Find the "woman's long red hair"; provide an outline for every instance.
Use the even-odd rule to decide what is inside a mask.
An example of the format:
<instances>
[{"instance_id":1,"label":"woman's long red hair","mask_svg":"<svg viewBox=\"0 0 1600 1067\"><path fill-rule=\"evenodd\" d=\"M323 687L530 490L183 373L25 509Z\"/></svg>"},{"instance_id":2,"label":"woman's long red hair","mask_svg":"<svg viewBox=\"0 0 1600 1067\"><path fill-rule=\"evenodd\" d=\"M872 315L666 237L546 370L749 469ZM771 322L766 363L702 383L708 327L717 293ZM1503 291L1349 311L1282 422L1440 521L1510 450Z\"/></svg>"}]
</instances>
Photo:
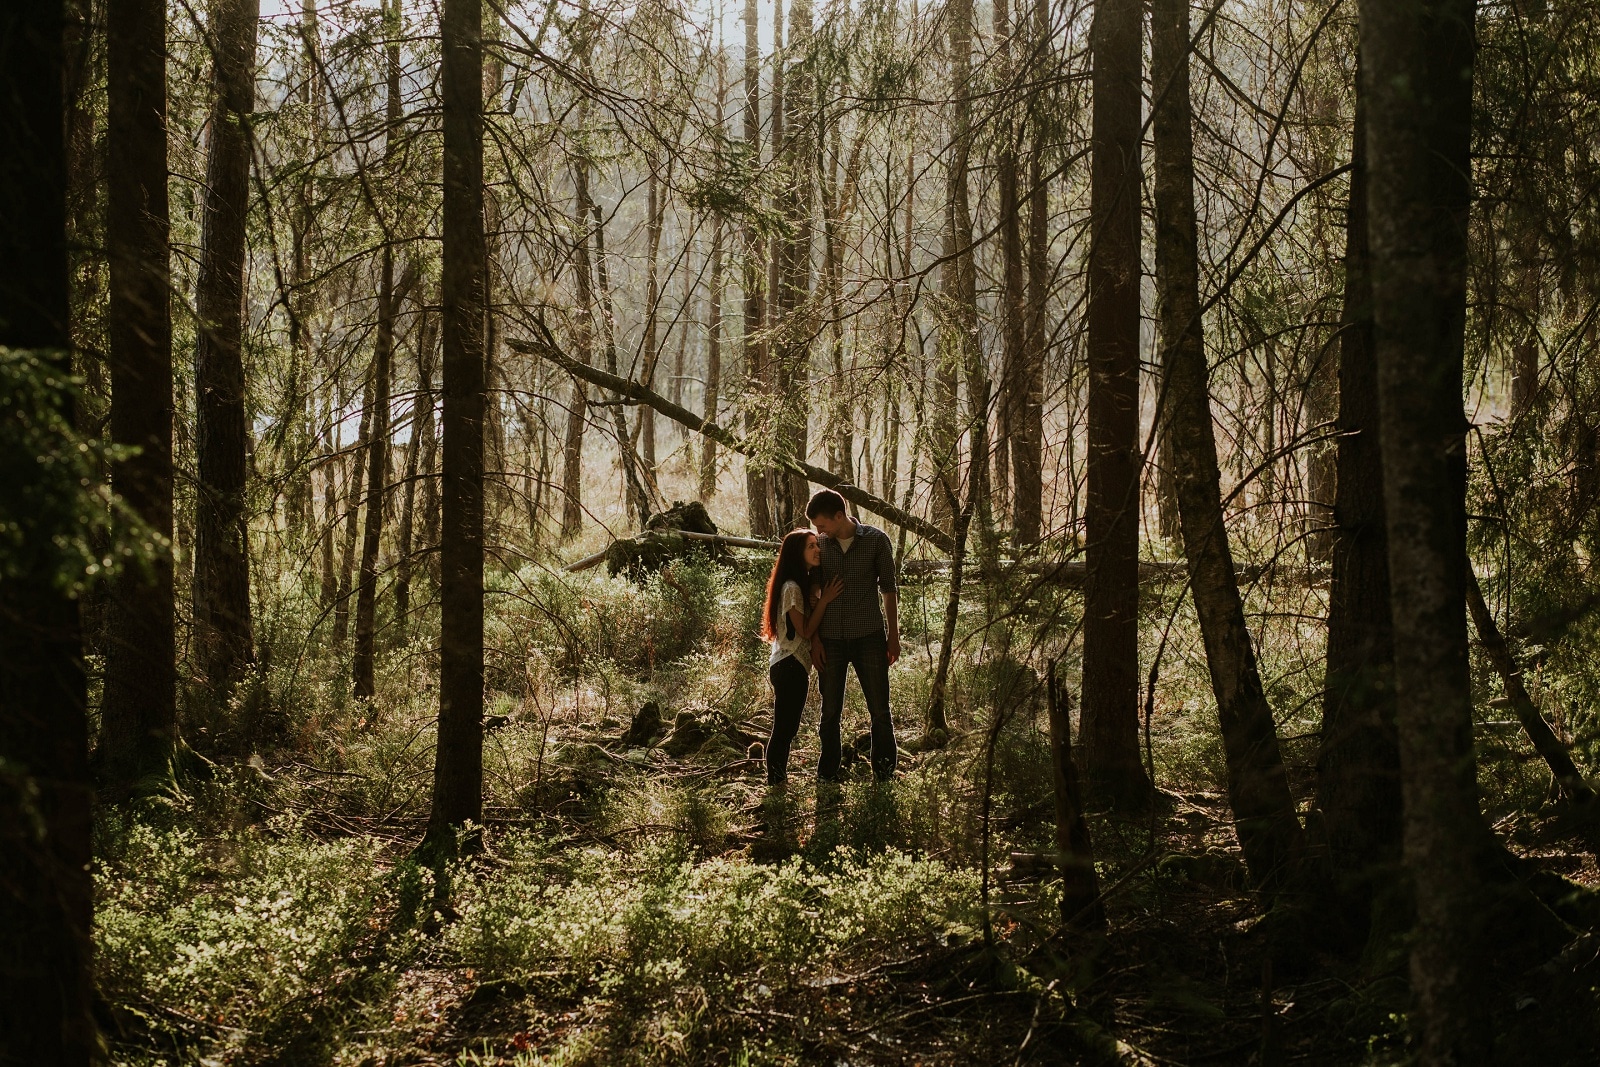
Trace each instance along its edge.
<instances>
[{"instance_id":1,"label":"woman's long red hair","mask_svg":"<svg viewBox=\"0 0 1600 1067\"><path fill-rule=\"evenodd\" d=\"M782 588L789 580L798 583L804 592L810 575L805 559L805 552L808 540L815 535L808 529L798 528L786 535L781 545L768 581L762 618L761 636L768 641L776 638L778 631Z\"/></svg>"}]
</instances>

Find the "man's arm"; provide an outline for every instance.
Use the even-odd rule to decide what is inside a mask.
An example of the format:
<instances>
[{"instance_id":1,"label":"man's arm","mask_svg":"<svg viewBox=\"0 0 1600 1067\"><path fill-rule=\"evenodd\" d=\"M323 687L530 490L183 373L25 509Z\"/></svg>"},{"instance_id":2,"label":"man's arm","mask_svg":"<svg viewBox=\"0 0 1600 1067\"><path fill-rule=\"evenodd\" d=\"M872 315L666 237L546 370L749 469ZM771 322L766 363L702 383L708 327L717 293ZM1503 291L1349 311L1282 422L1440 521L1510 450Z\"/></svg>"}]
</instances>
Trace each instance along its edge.
<instances>
[{"instance_id":1,"label":"man's arm","mask_svg":"<svg viewBox=\"0 0 1600 1067\"><path fill-rule=\"evenodd\" d=\"M885 535L879 560L878 575L879 585L882 595L886 626L887 663L893 665L900 657L900 637L898 623L898 600L897 579L892 546Z\"/></svg>"}]
</instances>

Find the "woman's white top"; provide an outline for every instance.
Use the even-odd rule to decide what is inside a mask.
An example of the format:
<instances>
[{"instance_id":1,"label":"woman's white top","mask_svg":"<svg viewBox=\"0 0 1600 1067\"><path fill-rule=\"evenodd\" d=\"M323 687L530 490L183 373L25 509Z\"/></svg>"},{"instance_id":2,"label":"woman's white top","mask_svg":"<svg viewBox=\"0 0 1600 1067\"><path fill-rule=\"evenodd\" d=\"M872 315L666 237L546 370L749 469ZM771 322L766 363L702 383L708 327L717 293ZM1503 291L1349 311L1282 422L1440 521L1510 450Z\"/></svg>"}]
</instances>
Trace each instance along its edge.
<instances>
[{"instance_id":1,"label":"woman's white top","mask_svg":"<svg viewBox=\"0 0 1600 1067\"><path fill-rule=\"evenodd\" d=\"M804 614L805 604L803 591L797 582L789 581L784 583L780 591L780 612L776 627L776 635L773 639L769 665L775 665L785 658L792 656L809 671L811 664L811 642L793 624L789 617L790 609L798 609Z\"/></svg>"}]
</instances>

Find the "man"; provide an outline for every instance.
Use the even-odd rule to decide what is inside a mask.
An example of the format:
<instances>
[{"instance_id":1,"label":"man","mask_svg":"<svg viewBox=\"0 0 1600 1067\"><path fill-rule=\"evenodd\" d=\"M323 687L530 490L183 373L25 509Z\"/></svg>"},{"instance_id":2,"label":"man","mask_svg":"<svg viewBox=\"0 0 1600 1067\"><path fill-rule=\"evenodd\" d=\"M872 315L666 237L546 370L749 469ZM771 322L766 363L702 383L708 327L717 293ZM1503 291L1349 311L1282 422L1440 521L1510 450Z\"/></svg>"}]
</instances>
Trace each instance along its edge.
<instances>
[{"instance_id":1,"label":"man","mask_svg":"<svg viewBox=\"0 0 1600 1067\"><path fill-rule=\"evenodd\" d=\"M875 781L888 781L896 765L896 748L889 704L888 667L900 657L896 572L892 544L883 530L858 522L847 514L845 502L837 492L826 488L813 496L805 512L819 535L823 581L839 576L844 588L822 619L819 634L824 654L821 670L822 713L819 731L821 746L818 774L823 781L837 781L840 777L841 752L840 729L848 667L853 666L871 718L871 764Z\"/></svg>"}]
</instances>

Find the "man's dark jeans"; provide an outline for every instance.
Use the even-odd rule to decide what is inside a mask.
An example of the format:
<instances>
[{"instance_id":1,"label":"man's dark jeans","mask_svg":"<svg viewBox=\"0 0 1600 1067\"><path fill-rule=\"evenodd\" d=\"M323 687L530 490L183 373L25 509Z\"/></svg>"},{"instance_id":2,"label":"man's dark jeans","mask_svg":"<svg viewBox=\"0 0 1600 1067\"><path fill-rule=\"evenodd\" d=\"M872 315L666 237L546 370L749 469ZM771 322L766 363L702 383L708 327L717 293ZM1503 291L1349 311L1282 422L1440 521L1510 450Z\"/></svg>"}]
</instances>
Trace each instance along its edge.
<instances>
[{"instance_id":1,"label":"man's dark jeans","mask_svg":"<svg viewBox=\"0 0 1600 1067\"><path fill-rule=\"evenodd\" d=\"M880 632L857 638L823 640L826 661L821 671L822 710L819 731L821 746L818 773L820 779L833 780L839 778L841 759L840 730L848 668L853 666L871 718L871 763L874 776L878 781L888 780L895 768L897 755L889 703L889 687L886 636Z\"/></svg>"}]
</instances>

